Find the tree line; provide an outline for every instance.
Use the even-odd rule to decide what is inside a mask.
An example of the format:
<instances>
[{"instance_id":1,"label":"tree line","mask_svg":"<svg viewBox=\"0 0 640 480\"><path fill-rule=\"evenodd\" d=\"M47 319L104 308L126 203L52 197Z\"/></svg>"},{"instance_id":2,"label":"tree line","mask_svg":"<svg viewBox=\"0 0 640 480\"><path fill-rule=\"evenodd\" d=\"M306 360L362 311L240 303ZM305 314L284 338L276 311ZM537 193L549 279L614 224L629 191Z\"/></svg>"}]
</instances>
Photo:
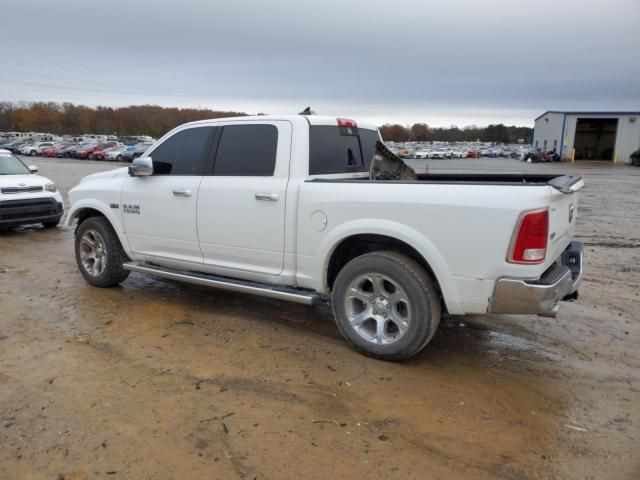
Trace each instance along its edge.
<instances>
[{"instance_id":1,"label":"tree line","mask_svg":"<svg viewBox=\"0 0 640 480\"><path fill-rule=\"evenodd\" d=\"M455 126L445 127L431 127L423 123L416 123L409 127L397 124L388 124L380 127L381 134L384 140L400 142L411 141L445 141L452 142L471 141L506 143L517 143L520 139L527 143L531 143L533 138L533 129L528 127L506 126L502 124L492 125L485 127L470 126L461 129Z\"/></svg>"},{"instance_id":2,"label":"tree line","mask_svg":"<svg viewBox=\"0 0 640 480\"><path fill-rule=\"evenodd\" d=\"M222 111L188 108L168 108L150 105L129 106L116 108L100 106L94 108L70 103L40 102L0 102L0 131L40 132L45 133L81 135L85 133L112 134L121 136L138 135L149 135L157 138L179 125L187 122L215 118L247 115L241 112Z\"/></svg>"},{"instance_id":3,"label":"tree line","mask_svg":"<svg viewBox=\"0 0 640 480\"><path fill-rule=\"evenodd\" d=\"M103 106L91 107L69 103L43 102L0 102L0 131L41 132L45 133L81 135L85 133L110 134L122 136L137 135L149 135L157 138L177 126L187 122L213 118L247 115L241 112L223 111L204 109L163 107L151 105L141 105L112 108ZM380 129L383 137L386 141L471 141L515 143L521 138L527 143L532 143L533 129L528 127L506 126L502 124L480 127L472 126L461 129L455 126L433 128L421 122L410 126L384 124Z\"/></svg>"}]
</instances>

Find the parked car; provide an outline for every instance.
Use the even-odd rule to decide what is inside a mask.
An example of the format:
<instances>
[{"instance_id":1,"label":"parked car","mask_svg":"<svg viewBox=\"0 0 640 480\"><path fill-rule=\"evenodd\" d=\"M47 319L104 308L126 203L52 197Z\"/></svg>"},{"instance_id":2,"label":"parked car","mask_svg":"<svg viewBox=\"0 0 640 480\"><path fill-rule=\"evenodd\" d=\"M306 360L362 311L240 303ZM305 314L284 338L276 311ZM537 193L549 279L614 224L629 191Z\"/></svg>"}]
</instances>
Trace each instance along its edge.
<instances>
[{"instance_id":1,"label":"parked car","mask_svg":"<svg viewBox=\"0 0 640 480\"><path fill-rule=\"evenodd\" d=\"M92 154L94 159L101 160L105 160L106 158L106 154L111 151L111 150L116 149L122 146L123 145L118 142L113 142L116 144L103 148L99 148L95 150Z\"/></svg>"},{"instance_id":2,"label":"parked car","mask_svg":"<svg viewBox=\"0 0 640 480\"><path fill-rule=\"evenodd\" d=\"M60 151L75 144L68 142L62 142L64 143L59 143L52 146L43 150L43 155L46 157L55 157L58 151Z\"/></svg>"},{"instance_id":3,"label":"parked car","mask_svg":"<svg viewBox=\"0 0 640 480\"><path fill-rule=\"evenodd\" d=\"M124 157L123 156L123 152L129 148L133 149L135 147L124 145L120 145L105 152L104 159L110 161L123 161Z\"/></svg>"},{"instance_id":4,"label":"parked car","mask_svg":"<svg viewBox=\"0 0 640 480\"><path fill-rule=\"evenodd\" d=\"M21 153L25 155L34 156L41 155L44 149L53 146L53 142L36 142L31 144L23 146L20 150L20 154Z\"/></svg>"},{"instance_id":5,"label":"parked car","mask_svg":"<svg viewBox=\"0 0 640 480\"><path fill-rule=\"evenodd\" d=\"M418 150L420 151L415 151L413 154L413 158L418 159L425 159L429 158L429 152L425 150Z\"/></svg>"},{"instance_id":6,"label":"parked car","mask_svg":"<svg viewBox=\"0 0 640 480\"><path fill-rule=\"evenodd\" d=\"M529 152L525 157L525 161L532 163L538 163L555 162L560 161L560 157L557 153L553 151L547 152Z\"/></svg>"},{"instance_id":7,"label":"parked car","mask_svg":"<svg viewBox=\"0 0 640 480\"><path fill-rule=\"evenodd\" d=\"M31 141L21 145L21 146L17 148L15 153L21 155L28 155L28 149L36 144L32 141Z\"/></svg>"},{"instance_id":8,"label":"parked car","mask_svg":"<svg viewBox=\"0 0 640 480\"><path fill-rule=\"evenodd\" d=\"M473 149L469 149L467 152L467 158L479 158L479 153L477 150Z\"/></svg>"},{"instance_id":9,"label":"parked car","mask_svg":"<svg viewBox=\"0 0 640 480\"><path fill-rule=\"evenodd\" d=\"M451 153L451 158L467 158L468 154L466 150L452 150Z\"/></svg>"},{"instance_id":10,"label":"parked car","mask_svg":"<svg viewBox=\"0 0 640 480\"><path fill-rule=\"evenodd\" d=\"M447 152L443 149L439 149L437 150L433 150L431 153L431 158L436 159L445 159L447 154Z\"/></svg>"},{"instance_id":11,"label":"parked car","mask_svg":"<svg viewBox=\"0 0 640 480\"><path fill-rule=\"evenodd\" d=\"M148 143L140 143L135 145L133 150L127 149L123 154L123 159L128 161L132 161L135 157L136 158L140 157L152 144Z\"/></svg>"},{"instance_id":12,"label":"parked car","mask_svg":"<svg viewBox=\"0 0 640 480\"><path fill-rule=\"evenodd\" d=\"M26 140L22 139L24 140L19 140L10 144L5 146L4 149L8 150L13 153L19 153L20 149L24 146L31 144L34 141L31 139Z\"/></svg>"},{"instance_id":13,"label":"parked car","mask_svg":"<svg viewBox=\"0 0 640 480\"><path fill-rule=\"evenodd\" d=\"M64 158L74 157L77 149L83 148L93 144L85 143L75 143L68 145L70 146L61 149L56 152L56 157L59 158L66 157Z\"/></svg>"},{"instance_id":14,"label":"parked car","mask_svg":"<svg viewBox=\"0 0 640 480\"><path fill-rule=\"evenodd\" d=\"M640 149L631 154L630 156L629 163L632 165L640 166Z\"/></svg>"},{"instance_id":15,"label":"parked car","mask_svg":"<svg viewBox=\"0 0 640 480\"><path fill-rule=\"evenodd\" d=\"M575 300L582 275L582 243L572 241L576 223L577 192L584 184L581 176L460 173L417 175L385 147L374 124L311 115L307 116L262 116L218 119L185 124L169 132L129 167L87 176L69 192L71 206L66 225L77 223L74 252L80 273L89 284L100 287L116 286L127 278L129 271L311 305L330 297L337 328L355 348L371 356L387 360L404 360L417 354L432 340L443 310L453 315L494 313L556 315L561 300ZM401 171L410 179L394 181L397 171Z\"/></svg>"},{"instance_id":16,"label":"parked car","mask_svg":"<svg viewBox=\"0 0 640 480\"><path fill-rule=\"evenodd\" d=\"M103 151L114 147L119 145L119 142L113 141L106 141L108 142L103 142L97 145L93 150L89 152L85 158L92 159L97 159L97 155L102 155Z\"/></svg>"},{"instance_id":17,"label":"parked car","mask_svg":"<svg viewBox=\"0 0 640 480\"><path fill-rule=\"evenodd\" d=\"M57 226L63 213L63 207L62 198L56 187L55 183L44 177L34 174L39 170L34 166L27 166L18 158L6 149L1 149L0 154L0 229L4 230L22 225L40 223L49 228Z\"/></svg>"},{"instance_id":18,"label":"parked car","mask_svg":"<svg viewBox=\"0 0 640 480\"><path fill-rule=\"evenodd\" d=\"M32 143L32 140L27 140L21 139L23 140L16 140L16 141L5 146L3 150L8 150L12 153L16 154L16 155L20 154L20 149L26 145Z\"/></svg>"},{"instance_id":19,"label":"parked car","mask_svg":"<svg viewBox=\"0 0 640 480\"><path fill-rule=\"evenodd\" d=\"M55 156L55 152L59 145L53 145L49 147L43 149L42 154L45 157L53 157Z\"/></svg>"},{"instance_id":20,"label":"parked car","mask_svg":"<svg viewBox=\"0 0 640 480\"><path fill-rule=\"evenodd\" d=\"M74 157L81 159L95 159L94 151L108 147L103 143L99 144L89 144L83 147L76 150Z\"/></svg>"}]
</instances>

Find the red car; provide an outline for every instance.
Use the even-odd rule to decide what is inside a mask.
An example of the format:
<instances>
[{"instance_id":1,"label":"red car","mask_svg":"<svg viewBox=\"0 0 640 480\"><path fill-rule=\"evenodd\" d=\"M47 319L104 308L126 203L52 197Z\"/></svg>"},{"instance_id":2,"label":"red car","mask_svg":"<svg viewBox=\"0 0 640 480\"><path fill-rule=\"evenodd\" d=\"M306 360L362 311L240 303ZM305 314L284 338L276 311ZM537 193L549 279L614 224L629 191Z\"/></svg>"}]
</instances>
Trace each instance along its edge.
<instances>
[{"instance_id":1,"label":"red car","mask_svg":"<svg viewBox=\"0 0 640 480\"><path fill-rule=\"evenodd\" d=\"M62 144L47 148L43 150L43 155L46 157L55 157L57 152L62 150L72 145L72 143L68 143L66 144Z\"/></svg>"},{"instance_id":2,"label":"red car","mask_svg":"<svg viewBox=\"0 0 640 480\"><path fill-rule=\"evenodd\" d=\"M479 158L479 153L478 151L474 149L470 149L467 153L467 158Z\"/></svg>"},{"instance_id":3,"label":"red car","mask_svg":"<svg viewBox=\"0 0 640 480\"><path fill-rule=\"evenodd\" d=\"M43 156L47 157L51 157L55 156L55 151L57 147L53 146L55 147L50 147L45 149L44 148L42 152Z\"/></svg>"},{"instance_id":4,"label":"red car","mask_svg":"<svg viewBox=\"0 0 640 480\"><path fill-rule=\"evenodd\" d=\"M116 143L115 144L108 147L102 149L98 149L93 152L94 158L98 160L105 160L106 154L112 149L121 146L121 145L116 142L112 142L112 143Z\"/></svg>"},{"instance_id":5,"label":"red car","mask_svg":"<svg viewBox=\"0 0 640 480\"><path fill-rule=\"evenodd\" d=\"M117 145L117 142L113 141L109 142L105 142L100 144L95 145L91 145L78 150L75 153L75 157L82 159L95 159L95 151L101 151L105 149L110 148Z\"/></svg>"}]
</instances>

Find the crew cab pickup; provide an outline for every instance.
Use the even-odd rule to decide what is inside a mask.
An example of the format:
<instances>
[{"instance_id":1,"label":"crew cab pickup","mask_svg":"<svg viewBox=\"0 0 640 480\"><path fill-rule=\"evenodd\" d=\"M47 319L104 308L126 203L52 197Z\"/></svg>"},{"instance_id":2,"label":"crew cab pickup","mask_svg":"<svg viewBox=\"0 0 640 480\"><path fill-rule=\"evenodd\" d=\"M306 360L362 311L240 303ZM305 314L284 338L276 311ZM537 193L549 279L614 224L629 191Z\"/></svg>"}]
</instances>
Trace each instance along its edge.
<instances>
[{"instance_id":1,"label":"crew cab pickup","mask_svg":"<svg viewBox=\"0 0 640 480\"><path fill-rule=\"evenodd\" d=\"M197 284L307 304L330 300L338 329L348 341L365 354L387 360L404 360L417 354L433 337L443 312L453 315L498 313L555 316L560 300L575 300L582 273L582 245L572 239L576 222L577 194L584 181L576 176L504 174L417 174L403 164L408 177L380 171L380 160L403 162L385 149L375 125L364 122L309 115L226 118L184 124L168 133L126 168L90 175L69 192L71 207L65 223L76 223L75 254L80 272L90 284L104 288L123 282L131 271Z\"/></svg>"}]
</instances>

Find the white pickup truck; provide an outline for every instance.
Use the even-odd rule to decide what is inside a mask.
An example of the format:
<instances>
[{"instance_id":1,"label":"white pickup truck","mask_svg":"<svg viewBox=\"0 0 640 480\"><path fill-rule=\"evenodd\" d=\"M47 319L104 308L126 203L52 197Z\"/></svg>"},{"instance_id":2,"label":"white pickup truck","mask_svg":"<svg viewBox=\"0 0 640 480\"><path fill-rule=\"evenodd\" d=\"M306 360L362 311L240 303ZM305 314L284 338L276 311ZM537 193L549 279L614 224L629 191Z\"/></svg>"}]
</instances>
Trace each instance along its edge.
<instances>
[{"instance_id":1,"label":"white pickup truck","mask_svg":"<svg viewBox=\"0 0 640 480\"><path fill-rule=\"evenodd\" d=\"M560 300L575 300L582 273L582 245L572 240L576 219L577 192L584 183L576 176L502 174L420 174L409 180L373 174L372 159L385 154L376 125L345 119L301 115L228 118L184 124L168 133L126 168L86 176L69 194L72 205L66 219L67 226L77 221L75 251L79 270L89 283L103 288L121 283L131 271L192 283L308 304L330 299L338 329L358 350L380 359L399 360L410 358L422 350L434 335L443 311L453 315L494 313L556 315Z\"/></svg>"}]
</instances>

